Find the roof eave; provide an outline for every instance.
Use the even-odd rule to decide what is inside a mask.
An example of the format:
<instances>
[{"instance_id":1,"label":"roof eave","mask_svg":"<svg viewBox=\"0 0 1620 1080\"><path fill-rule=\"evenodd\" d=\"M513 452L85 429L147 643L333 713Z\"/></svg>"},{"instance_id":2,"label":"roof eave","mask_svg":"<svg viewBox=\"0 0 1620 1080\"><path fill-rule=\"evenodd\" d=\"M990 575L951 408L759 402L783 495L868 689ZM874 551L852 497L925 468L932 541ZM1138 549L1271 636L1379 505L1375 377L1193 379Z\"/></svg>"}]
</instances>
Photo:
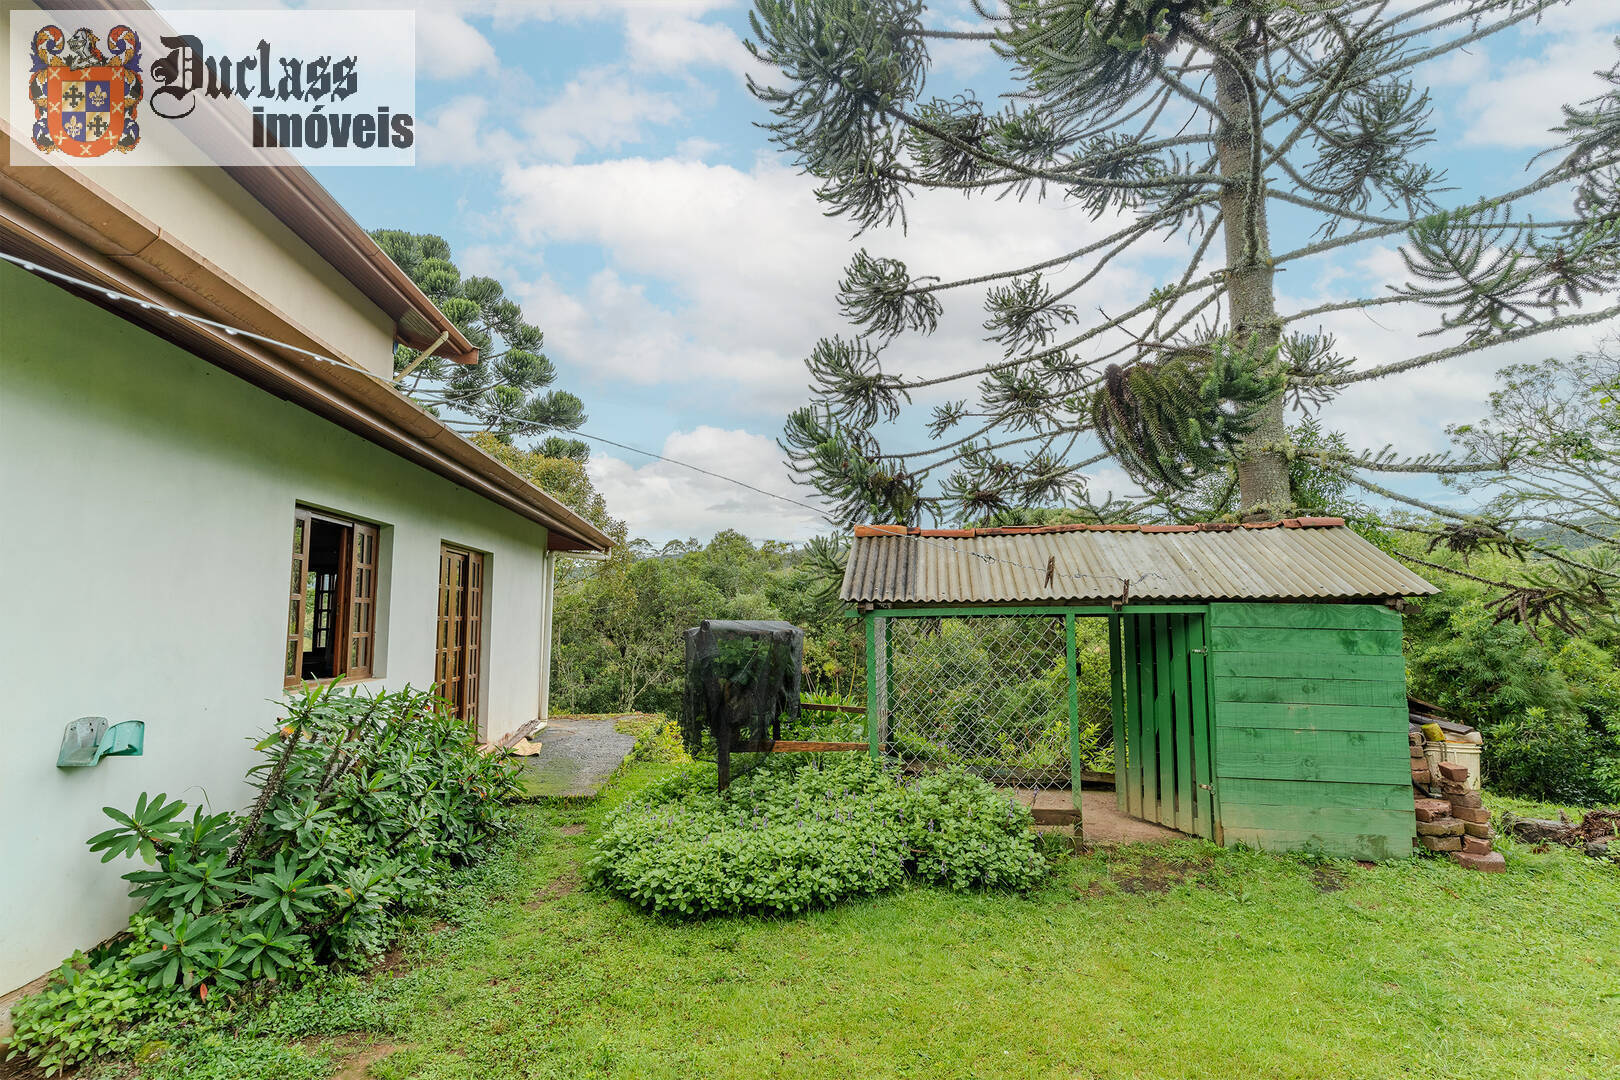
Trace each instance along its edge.
<instances>
[{"instance_id":1,"label":"roof eave","mask_svg":"<svg viewBox=\"0 0 1620 1080\"><path fill-rule=\"evenodd\" d=\"M396 341L418 350L427 348L443 334L446 338L436 355L460 364L477 364L479 351L287 149L251 146L244 133L252 128L240 122L249 109L239 98L206 98L188 121L186 136L207 152L210 145L231 161L253 160L253 166L220 166L226 173L393 321ZM172 32L164 16L146 0L58 0L57 7L110 11L140 11L141 18ZM0 131L10 137L9 126Z\"/></svg>"},{"instance_id":2,"label":"roof eave","mask_svg":"<svg viewBox=\"0 0 1620 1080\"><path fill-rule=\"evenodd\" d=\"M327 343L268 304L219 267L186 248L79 172L52 165L13 166L11 131L0 120L0 245L30 260L156 305L150 312L92 294L90 300L270 392L292 401L545 527L551 550L606 552L613 540L565 505L483 451L402 394L389 382L344 359ZM161 313L160 307L190 312L325 356L338 356L338 362L325 362Z\"/></svg>"},{"instance_id":3,"label":"roof eave","mask_svg":"<svg viewBox=\"0 0 1620 1080\"><path fill-rule=\"evenodd\" d=\"M477 364L479 351L324 188L292 158L273 167L230 167L223 170L395 322L396 341L418 350L426 349L443 334L449 335L436 354L459 364Z\"/></svg>"}]
</instances>

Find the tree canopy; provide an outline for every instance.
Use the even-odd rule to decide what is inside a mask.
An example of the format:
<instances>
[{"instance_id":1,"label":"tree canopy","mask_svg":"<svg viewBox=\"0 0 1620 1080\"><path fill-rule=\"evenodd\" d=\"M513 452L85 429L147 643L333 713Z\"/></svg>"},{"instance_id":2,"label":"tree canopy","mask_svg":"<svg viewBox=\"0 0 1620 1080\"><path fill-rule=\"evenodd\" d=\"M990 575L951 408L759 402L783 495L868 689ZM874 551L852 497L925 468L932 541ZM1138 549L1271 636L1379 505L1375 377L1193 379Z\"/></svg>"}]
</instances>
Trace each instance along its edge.
<instances>
[{"instance_id":1,"label":"tree canopy","mask_svg":"<svg viewBox=\"0 0 1620 1080\"><path fill-rule=\"evenodd\" d=\"M581 400L572 393L549 388L556 378L556 368L541 350L545 336L537 326L525 320L522 309L495 279L484 276L464 277L452 260L450 245L440 236L381 228L370 234L481 353L477 365L459 365L434 354L426 357L402 344L395 349L395 375L408 395L464 432L488 432L504 443L517 437L575 430L587 419ZM555 434L543 437L538 448L546 457L586 459L589 451L582 441Z\"/></svg>"},{"instance_id":2,"label":"tree canopy","mask_svg":"<svg viewBox=\"0 0 1620 1080\"><path fill-rule=\"evenodd\" d=\"M901 222L918 191L945 190L976 198L1062 201L1108 226L1102 236L1031 263L944 280L864 247L853 254L837 292L853 333L822 338L807 357L813 400L790 416L781 441L799 478L819 491L842 519L983 521L1015 509L1071 502L1097 517L1149 508L1174 515L1182 493L1228 468L1236 486L1229 513L1245 520L1283 517L1301 505L1289 466L1298 454L1358 490L1403 503L1402 479L1502 472L1503 461L1360 447L1325 429L1304 446L1291 435L1288 410L1322 410L1350 385L1398 376L1569 326L1620 316L1620 68L1609 69L1605 94L1564 108L1564 120L1511 189L1463 198L1423 149L1436 140L1431 99L1420 79L1423 66L1535 19L1562 0L976 0L983 28L964 32L929 26L923 0L756 0L749 49L773 73L749 87L771 111L770 136L813 179L824 208L865 231ZM1377 294L1289 309L1279 305L1276 275L1373 243L1398 243L1409 280ZM884 367L884 349L898 334L933 334L947 301L965 292L982 303L983 360L942 374L908 375ZM1320 326L1325 314L1395 305L1426 312L1429 328L1406 356L1357 357ZM1172 238L1186 244L1186 260L1123 311L1085 315L1084 290L1127 253L1169 254ZM929 95L930 44L979 42L1014 88L994 105L973 94ZM1084 470L1112 456L1149 495L1131 507L1094 505ZM930 406L923 446L885 446L884 424L923 427L917 399ZM1568 205L1563 214L1536 216L1551 199Z\"/></svg>"}]
</instances>

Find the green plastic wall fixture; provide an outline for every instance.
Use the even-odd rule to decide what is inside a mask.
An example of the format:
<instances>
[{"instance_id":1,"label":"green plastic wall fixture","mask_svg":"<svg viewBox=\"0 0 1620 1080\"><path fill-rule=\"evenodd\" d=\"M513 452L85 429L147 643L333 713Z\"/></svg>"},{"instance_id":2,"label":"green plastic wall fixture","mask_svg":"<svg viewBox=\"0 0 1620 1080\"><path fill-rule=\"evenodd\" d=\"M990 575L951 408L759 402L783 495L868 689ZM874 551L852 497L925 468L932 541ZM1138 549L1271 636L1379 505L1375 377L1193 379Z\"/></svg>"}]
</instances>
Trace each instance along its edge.
<instances>
[{"instance_id":1,"label":"green plastic wall fixture","mask_svg":"<svg viewBox=\"0 0 1620 1080\"><path fill-rule=\"evenodd\" d=\"M141 756L144 748L144 721L132 720L112 724L104 717L83 717L70 722L66 725L57 763L58 767L86 767L96 765L104 756Z\"/></svg>"}]
</instances>

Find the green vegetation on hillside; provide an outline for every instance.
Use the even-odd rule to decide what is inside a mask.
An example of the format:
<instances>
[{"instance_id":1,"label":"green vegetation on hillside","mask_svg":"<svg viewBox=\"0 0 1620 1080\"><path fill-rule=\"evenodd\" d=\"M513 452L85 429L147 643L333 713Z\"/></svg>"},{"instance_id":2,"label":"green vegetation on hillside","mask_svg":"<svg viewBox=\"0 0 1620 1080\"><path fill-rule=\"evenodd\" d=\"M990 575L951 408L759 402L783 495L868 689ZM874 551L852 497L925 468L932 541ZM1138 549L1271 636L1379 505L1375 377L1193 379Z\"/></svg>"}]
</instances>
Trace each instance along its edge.
<instances>
[{"instance_id":1,"label":"green vegetation on hillside","mask_svg":"<svg viewBox=\"0 0 1620 1080\"><path fill-rule=\"evenodd\" d=\"M335 978L163 1033L128 1080L204 1080L273 1075L285 1080L325 1080L341 1064L379 1080L594 1078L966 1078L1139 1077L1145 1080L1389 1080L1563 1080L1620 1075L1620 1043L1613 1038L1620 939L1612 932L1620 885L1614 866L1559 847L1540 853L1506 839L1507 873L1474 874L1437 859L1372 866L1217 849L1198 841L1100 851L1061 861L1050 879L1028 894L912 888L793 918L715 918L686 923L656 917L581 884L594 840L608 813L675 767L636 764L596 804L550 803L523 809L515 841L459 879L371 980Z\"/></svg>"}]
</instances>

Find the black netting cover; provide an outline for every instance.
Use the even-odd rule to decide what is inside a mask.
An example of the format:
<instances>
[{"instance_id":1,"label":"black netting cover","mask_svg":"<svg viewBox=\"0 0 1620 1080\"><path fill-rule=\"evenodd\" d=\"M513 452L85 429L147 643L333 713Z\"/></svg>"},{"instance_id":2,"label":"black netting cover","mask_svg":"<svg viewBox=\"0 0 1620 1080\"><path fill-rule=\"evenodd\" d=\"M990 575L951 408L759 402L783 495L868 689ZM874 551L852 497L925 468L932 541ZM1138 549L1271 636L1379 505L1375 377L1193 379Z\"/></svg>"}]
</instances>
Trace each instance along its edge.
<instances>
[{"instance_id":1,"label":"black netting cover","mask_svg":"<svg viewBox=\"0 0 1620 1080\"><path fill-rule=\"evenodd\" d=\"M776 723L784 716L791 722L798 719L804 631L786 622L705 620L700 626L685 631L686 675L681 727L687 750L697 755L707 732L722 755L736 750L769 748Z\"/></svg>"}]
</instances>

